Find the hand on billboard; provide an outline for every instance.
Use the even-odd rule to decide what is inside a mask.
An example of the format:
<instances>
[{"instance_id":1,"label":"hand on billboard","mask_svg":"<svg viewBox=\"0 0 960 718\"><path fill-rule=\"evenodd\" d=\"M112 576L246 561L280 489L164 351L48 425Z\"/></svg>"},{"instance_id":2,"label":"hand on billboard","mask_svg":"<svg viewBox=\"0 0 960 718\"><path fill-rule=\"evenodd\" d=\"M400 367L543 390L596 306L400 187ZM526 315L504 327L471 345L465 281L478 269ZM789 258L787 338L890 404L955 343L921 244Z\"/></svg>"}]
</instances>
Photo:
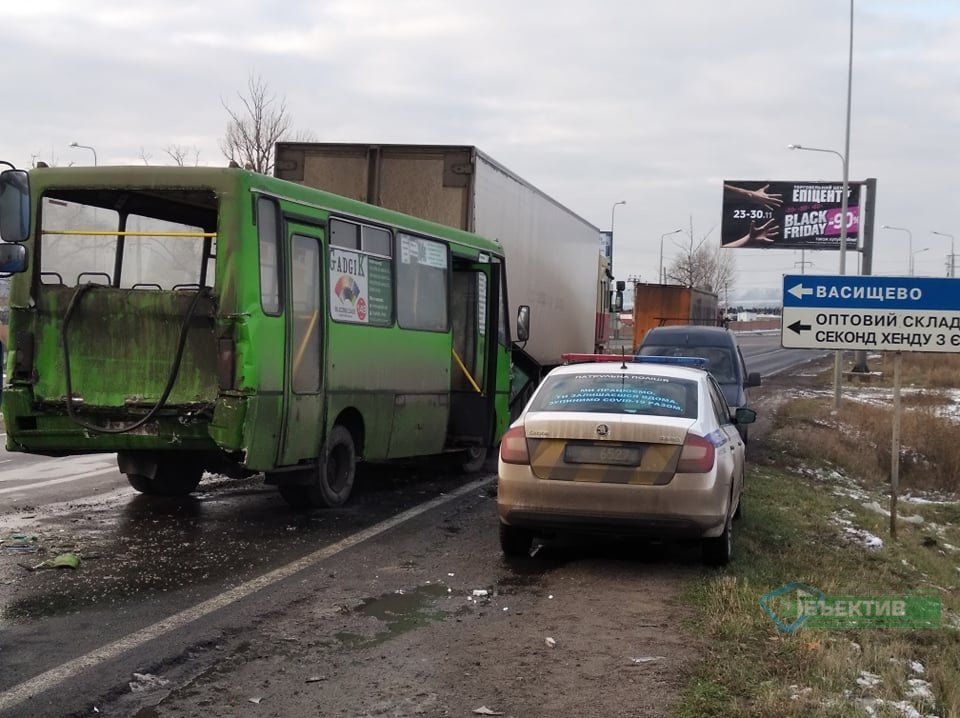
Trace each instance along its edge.
<instances>
[{"instance_id":1,"label":"hand on billboard","mask_svg":"<svg viewBox=\"0 0 960 718\"><path fill-rule=\"evenodd\" d=\"M775 219L771 219L763 225L757 226L754 221L751 221L748 234L741 238L722 246L726 247L734 247L767 246L773 243L779 230L779 225L774 225Z\"/></svg>"},{"instance_id":2,"label":"hand on billboard","mask_svg":"<svg viewBox=\"0 0 960 718\"><path fill-rule=\"evenodd\" d=\"M768 193L769 184L755 190L751 190L728 184L724 184L724 189L740 195L770 210L774 209L782 204L782 194Z\"/></svg>"}]
</instances>

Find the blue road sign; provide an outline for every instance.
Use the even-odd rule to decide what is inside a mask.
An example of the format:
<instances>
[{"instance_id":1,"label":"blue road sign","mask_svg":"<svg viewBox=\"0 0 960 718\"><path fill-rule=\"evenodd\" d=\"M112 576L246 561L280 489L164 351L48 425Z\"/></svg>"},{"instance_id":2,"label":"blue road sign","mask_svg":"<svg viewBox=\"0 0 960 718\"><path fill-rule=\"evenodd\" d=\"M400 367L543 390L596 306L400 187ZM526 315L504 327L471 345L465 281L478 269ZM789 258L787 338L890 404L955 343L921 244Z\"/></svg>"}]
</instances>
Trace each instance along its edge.
<instances>
[{"instance_id":1,"label":"blue road sign","mask_svg":"<svg viewBox=\"0 0 960 718\"><path fill-rule=\"evenodd\" d=\"M783 313L781 342L784 347L799 348L887 350L892 351L956 352L960 349L960 278L785 275L783 286Z\"/></svg>"},{"instance_id":2,"label":"blue road sign","mask_svg":"<svg viewBox=\"0 0 960 718\"><path fill-rule=\"evenodd\" d=\"M906 277L785 275L783 287L783 306L877 309L891 310L912 309L960 311L960 280L947 278Z\"/></svg>"}]
</instances>

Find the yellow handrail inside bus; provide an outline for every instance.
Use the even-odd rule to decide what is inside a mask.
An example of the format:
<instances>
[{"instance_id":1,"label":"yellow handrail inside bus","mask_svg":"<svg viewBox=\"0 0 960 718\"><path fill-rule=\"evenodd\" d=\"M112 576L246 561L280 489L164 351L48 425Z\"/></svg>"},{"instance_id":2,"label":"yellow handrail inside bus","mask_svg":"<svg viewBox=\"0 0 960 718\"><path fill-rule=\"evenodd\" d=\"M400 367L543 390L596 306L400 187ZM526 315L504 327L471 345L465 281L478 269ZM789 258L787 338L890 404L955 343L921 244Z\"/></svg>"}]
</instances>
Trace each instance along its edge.
<instances>
[{"instance_id":1,"label":"yellow handrail inside bus","mask_svg":"<svg viewBox=\"0 0 960 718\"><path fill-rule=\"evenodd\" d=\"M311 319L303 338L295 354L292 371L293 375L297 374L308 344L308 342L316 326L319 315L319 310L315 310L312 315Z\"/></svg>"},{"instance_id":2,"label":"yellow handrail inside bus","mask_svg":"<svg viewBox=\"0 0 960 718\"><path fill-rule=\"evenodd\" d=\"M90 236L100 236L104 235L115 236L178 237L217 237L217 232L172 232L150 231L126 231L94 230L42 230L40 234L49 235L67 235Z\"/></svg>"},{"instance_id":3,"label":"yellow handrail inside bus","mask_svg":"<svg viewBox=\"0 0 960 718\"><path fill-rule=\"evenodd\" d=\"M482 395L483 393L481 389L458 354L454 347L450 350L456 362L468 381L477 393Z\"/></svg>"}]
</instances>

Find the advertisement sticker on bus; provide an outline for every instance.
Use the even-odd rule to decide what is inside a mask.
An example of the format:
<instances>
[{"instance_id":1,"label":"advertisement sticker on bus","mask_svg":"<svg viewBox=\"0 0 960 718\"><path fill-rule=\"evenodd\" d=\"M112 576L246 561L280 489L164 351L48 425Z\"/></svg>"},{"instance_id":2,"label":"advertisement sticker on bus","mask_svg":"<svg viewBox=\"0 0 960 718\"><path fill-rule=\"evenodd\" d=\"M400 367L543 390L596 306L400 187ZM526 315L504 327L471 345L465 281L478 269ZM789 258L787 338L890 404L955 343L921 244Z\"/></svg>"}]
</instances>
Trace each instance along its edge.
<instances>
[{"instance_id":1,"label":"advertisement sticker on bus","mask_svg":"<svg viewBox=\"0 0 960 718\"><path fill-rule=\"evenodd\" d=\"M368 308L369 303L367 286L366 269L367 257L357 252L330 247L330 286L331 290L330 305L333 318L342 321L366 323L368 319Z\"/></svg>"}]
</instances>

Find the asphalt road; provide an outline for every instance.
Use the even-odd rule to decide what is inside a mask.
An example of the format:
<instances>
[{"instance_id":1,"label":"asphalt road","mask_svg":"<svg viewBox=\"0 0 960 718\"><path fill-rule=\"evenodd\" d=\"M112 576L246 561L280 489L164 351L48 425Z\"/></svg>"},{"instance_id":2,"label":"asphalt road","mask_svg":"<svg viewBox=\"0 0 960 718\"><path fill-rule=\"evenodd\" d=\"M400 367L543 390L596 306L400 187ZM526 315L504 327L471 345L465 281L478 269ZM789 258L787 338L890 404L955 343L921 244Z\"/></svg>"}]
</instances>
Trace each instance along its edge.
<instances>
[{"instance_id":1,"label":"asphalt road","mask_svg":"<svg viewBox=\"0 0 960 718\"><path fill-rule=\"evenodd\" d=\"M585 657L592 642L626 662L631 652L664 653L659 644L675 646L660 666L650 671L650 683L628 683L656 705L674 674L696 658L669 609L677 579L701 571L696 552L681 546L626 560L619 545L563 551L519 572L501 560L496 542L492 473L469 479L450 473L443 464L362 468L355 498L343 510L293 512L259 476L239 481L206 476L197 495L180 500L141 496L128 487L111 454L51 459L0 451L0 716L139 715L299 715L320 694L331 715L468 715L484 701L496 699L534 715L547 698L525 685L512 692L478 679L475 662L511 685L517 680L496 653L498 641L510 643L526 633L541 647L546 630L580 643ZM814 351L780 349L778 334L741 334L748 369L766 374L781 373L817 357ZM638 632L633 646L621 645L623 635L613 627L625 594L649 616L655 635ZM578 639L569 622L581 620L573 603L549 603L555 594L570 602L572 591L593 595L610 625L585 625ZM588 708L577 715L604 715L606 701L624 697L608 681L577 689ZM42 567L43 562L65 553L79 554L83 561L77 569ZM446 659L413 669L435 643L444 646ZM408 687L379 682L378 660ZM537 621L507 621L521 608ZM417 699L416 683L440 682ZM551 612L563 604L566 623ZM459 682L470 688L456 698ZM603 670L619 672L619 662ZM464 622L475 632L462 634Z\"/></svg>"}]
</instances>

